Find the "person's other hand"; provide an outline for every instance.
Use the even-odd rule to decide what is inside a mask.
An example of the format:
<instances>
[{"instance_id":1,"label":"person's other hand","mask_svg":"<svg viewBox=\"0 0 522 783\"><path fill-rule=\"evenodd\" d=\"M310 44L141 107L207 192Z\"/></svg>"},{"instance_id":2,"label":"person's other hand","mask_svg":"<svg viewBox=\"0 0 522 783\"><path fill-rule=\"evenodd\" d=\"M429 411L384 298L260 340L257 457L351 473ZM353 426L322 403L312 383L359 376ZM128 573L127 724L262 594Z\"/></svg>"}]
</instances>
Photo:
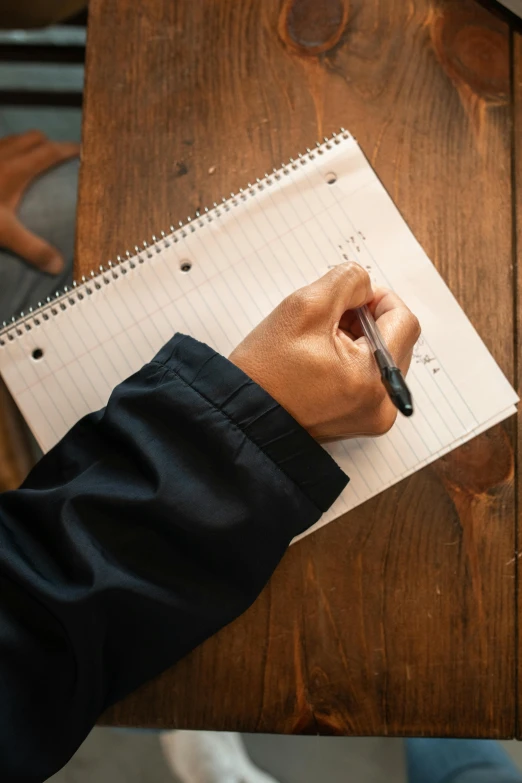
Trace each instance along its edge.
<instances>
[{"instance_id":1,"label":"person's other hand","mask_svg":"<svg viewBox=\"0 0 522 783\"><path fill-rule=\"evenodd\" d=\"M44 134L38 131L30 131L19 135L13 135L0 139L0 246L13 252L46 273L57 274L62 270L64 261L57 249L27 229L18 219L16 211L24 192L35 178L53 166L79 154L80 145L72 143L59 143L50 141Z\"/></svg>"},{"instance_id":2,"label":"person's other hand","mask_svg":"<svg viewBox=\"0 0 522 783\"><path fill-rule=\"evenodd\" d=\"M363 336L354 308L368 303L385 341L403 375L408 371L414 345L421 333L417 319L396 295L384 289L373 292L368 274L356 263L348 263L336 267L314 283L297 291L287 298L263 321L259 324L231 354L230 360L262 387L317 439L323 441L367 435L372 436L383 434L389 430L396 419L397 411L385 392L371 348Z\"/></svg>"}]
</instances>

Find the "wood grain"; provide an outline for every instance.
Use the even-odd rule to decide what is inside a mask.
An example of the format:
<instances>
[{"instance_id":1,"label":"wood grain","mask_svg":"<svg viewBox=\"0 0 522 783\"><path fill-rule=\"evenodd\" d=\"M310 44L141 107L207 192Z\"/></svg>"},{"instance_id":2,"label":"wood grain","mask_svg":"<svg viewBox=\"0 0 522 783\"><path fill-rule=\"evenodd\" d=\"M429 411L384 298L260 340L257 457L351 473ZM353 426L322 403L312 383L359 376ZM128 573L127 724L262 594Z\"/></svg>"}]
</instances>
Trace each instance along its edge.
<instances>
[{"instance_id":1,"label":"wood grain","mask_svg":"<svg viewBox=\"0 0 522 783\"><path fill-rule=\"evenodd\" d=\"M196 4L187 0L91 0L88 42L83 154L78 232L78 271L82 274L264 173L343 125L353 132L403 214L510 379L514 378L510 100L510 40L508 27L473 1L329 0L322 5L305 0L202 0ZM513 429L499 427L294 546L253 608L161 677L111 709L103 720L114 724L280 732L446 736L513 736L515 724L515 527L513 477Z\"/></svg>"},{"instance_id":2,"label":"wood grain","mask_svg":"<svg viewBox=\"0 0 522 783\"><path fill-rule=\"evenodd\" d=\"M522 263L521 253L522 247L522 86L522 28L517 26L513 33L513 72L513 158L514 187L513 212L515 222L516 235L515 260L516 268L520 270ZM517 575L517 691L516 699L517 709L517 719L516 734L518 739L522 739L522 640L520 634L522 619L522 592L520 582L520 552L522 537L522 521L520 517L520 500L522 489L522 478L520 472L522 449L522 429L519 412L517 419L518 425L517 431L518 439L517 502L515 510L517 523L517 534L514 557ZM522 320L522 279L519 271L516 292L517 316L516 333L518 338L516 342L515 364L517 387L520 396L522 387L522 363L520 353L522 340L521 336Z\"/></svg>"},{"instance_id":3,"label":"wood grain","mask_svg":"<svg viewBox=\"0 0 522 783\"><path fill-rule=\"evenodd\" d=\"M19 487L35 463L35 450L32 446L29 431L2 378L0 376L0 492L8 491Z\"/></svg>"}]
</instances>

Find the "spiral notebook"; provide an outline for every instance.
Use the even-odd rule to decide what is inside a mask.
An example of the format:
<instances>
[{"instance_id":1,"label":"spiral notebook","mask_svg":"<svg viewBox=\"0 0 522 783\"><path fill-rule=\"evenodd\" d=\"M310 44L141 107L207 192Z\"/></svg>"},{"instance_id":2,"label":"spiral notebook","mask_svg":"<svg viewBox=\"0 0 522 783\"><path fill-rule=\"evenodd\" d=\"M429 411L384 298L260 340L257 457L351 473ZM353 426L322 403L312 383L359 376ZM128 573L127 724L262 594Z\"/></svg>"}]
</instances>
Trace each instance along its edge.
<instances>
[{"instance_id":1,"label":"spiral notebook","mask_svg":"<svg viewBox=\"0 0 522 783\"><path fill-rule=\"evenodd\" d=\"M318 278L334 265L353 259L367 269L374 283L394 289L418 316L424 333L415 348L409 382L417 409L412 419L400 419L390 433L382 438L345 441L326 447L352 481L318 525L330 521L514 413L517 396L387 194L353 137L344 131L194 217L104 266L94 275L0 330L0 372L43 450L51 449L78 419L106 404L113 386L139 369L177 330L192 335L225 355L290 292Z\"/></svg>"}]
</instances>

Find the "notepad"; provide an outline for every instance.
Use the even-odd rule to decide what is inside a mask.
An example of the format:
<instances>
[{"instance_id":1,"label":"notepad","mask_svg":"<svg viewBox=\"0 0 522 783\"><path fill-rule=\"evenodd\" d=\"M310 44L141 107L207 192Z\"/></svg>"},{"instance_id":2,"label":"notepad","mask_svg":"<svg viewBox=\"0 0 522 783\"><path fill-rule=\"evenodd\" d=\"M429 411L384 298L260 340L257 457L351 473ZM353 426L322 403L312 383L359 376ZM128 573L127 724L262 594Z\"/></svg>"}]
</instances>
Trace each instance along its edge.
<instances>
[{"instance_id":1,"label":"notepad","mask_svg":"<svg viewBox=\"0 0 522 783\"><path fill-rule=\"evenodd\" d=\"M352 481L316 527L339 516L514 413L517 396L381 184L353 137L344 131L191 219L101 267L96 274L0 331L0 372L43 450L47 451L83 416L105 405L114 386L148 362L176 330L193 336L227 356L243 337L291 292L317 279L332 267L350 259L367 269L375 285L388 287L400 295L420 319L422 330L408 378L417 411L411 419L400 418L390 433L382 438L347 440L326 447Z\"/></svg>"}]
</instances>

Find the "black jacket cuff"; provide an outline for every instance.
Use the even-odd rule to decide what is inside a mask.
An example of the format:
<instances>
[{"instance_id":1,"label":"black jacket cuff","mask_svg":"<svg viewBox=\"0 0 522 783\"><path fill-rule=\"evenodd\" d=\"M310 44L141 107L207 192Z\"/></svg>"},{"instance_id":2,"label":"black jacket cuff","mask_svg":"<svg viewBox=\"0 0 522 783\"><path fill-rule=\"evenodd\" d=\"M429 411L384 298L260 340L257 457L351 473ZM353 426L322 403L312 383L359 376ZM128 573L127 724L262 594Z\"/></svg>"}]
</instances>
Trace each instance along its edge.
<instances>
[{"instance_id":1,"label":"black jacket cuff","mask_svg":"<svg viewBox=\"0 0 522 783\"><path fill-rule=\"evenodd\" d=\"M180 379L190 386L241 429L300 489L321 512L326 512L350 480L330 456L287 411L272 398L268 393L231 362L206 345L188 336L177 334L158 352L153 361L176 373Z\"/></svg>"}]
</instances>

